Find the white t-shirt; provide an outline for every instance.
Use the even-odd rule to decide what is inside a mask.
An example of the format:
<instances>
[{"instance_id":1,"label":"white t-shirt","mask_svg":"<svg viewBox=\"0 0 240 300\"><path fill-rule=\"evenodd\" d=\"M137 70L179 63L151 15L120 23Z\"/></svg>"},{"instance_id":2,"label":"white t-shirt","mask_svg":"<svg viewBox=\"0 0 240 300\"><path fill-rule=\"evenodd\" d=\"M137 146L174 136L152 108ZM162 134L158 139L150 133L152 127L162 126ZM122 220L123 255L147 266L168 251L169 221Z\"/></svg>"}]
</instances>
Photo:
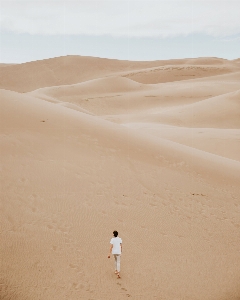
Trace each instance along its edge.
<instances>
[{"instance_id":1,"label":"white t-shirt","mask_svg":"<svg viewBox=\"0 0 240 300\"><path fill-rule=\"evenodd\" d=\"M112 254L121 254L121 248L120 244L122 243L122 239L118 237L115 237L110 240L110 244L114 245L113 246L112 250Z\"/></svg>"}]
</instances>

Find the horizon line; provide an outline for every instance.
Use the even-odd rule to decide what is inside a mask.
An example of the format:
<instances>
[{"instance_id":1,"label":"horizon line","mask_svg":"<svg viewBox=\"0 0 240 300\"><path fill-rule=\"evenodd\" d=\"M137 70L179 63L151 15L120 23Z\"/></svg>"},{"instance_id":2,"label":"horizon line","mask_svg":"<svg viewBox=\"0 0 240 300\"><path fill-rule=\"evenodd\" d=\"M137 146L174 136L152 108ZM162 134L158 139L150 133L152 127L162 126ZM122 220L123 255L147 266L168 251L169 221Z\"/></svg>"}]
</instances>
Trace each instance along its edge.
<instances>
[{"instance_id":1,"label":"horizon line","mask_svg":"<svg viewBox=\"0 0 240 300\"><path fill-rule=\"evenodd\" d=\"M63 55L50 57L46 58L29 61L21 62L17 63L5 62L0 62L0 64L5 65L18 65L27 63L31 63L41 61L54 59L68 57L76 57L91 58L100 59L120 61L139 62L148 62L167 61L185 60L204 59L216 59L230 61L234 61L240 59L240 56L239 58L229 59L221 57L213 56L209 56L189 57L180 58L164 59L144 60L131 60L115 58L102 57L98 56L79 55L73 54L66 54L68 55Z\"/></svg>"}]
</instances>

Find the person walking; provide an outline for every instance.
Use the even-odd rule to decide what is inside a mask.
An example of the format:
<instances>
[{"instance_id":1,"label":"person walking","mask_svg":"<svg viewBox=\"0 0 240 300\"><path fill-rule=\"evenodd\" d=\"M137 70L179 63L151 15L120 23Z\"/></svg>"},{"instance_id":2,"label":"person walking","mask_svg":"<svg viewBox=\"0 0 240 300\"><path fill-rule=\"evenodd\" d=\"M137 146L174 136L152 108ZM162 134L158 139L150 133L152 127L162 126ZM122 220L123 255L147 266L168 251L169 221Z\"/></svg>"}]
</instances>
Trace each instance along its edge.
<instances>
[{"instance_id":1,"label":"person walking","mask_svg":"<svg viewBox=\"0 0 240 300\"><path fill-rule=\"evenodd\" d=\"M120 258L122 251L122 240L119 236L118 238L118 233L117 231L113 231L113 238L111 238L110 242L111 246L110 247L110 251L108 257L109 259L112 253L113 254L115 261L115 273L117 276L117 278L121 278L120 275Z\"/></svg>"}]
</instances>

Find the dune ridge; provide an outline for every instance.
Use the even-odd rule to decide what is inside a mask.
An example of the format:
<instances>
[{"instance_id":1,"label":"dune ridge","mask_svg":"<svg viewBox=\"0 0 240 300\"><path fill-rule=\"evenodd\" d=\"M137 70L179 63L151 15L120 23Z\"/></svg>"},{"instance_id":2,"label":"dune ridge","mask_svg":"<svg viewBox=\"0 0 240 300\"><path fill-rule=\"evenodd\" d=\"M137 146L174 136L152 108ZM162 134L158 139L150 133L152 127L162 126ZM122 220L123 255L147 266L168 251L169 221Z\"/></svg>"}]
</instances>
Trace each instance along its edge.
<instances>
[{"instance_id":1,"label":"dune ridge","mask_svg":"<svg viewBox=\"0 0 240 300\"><path fill-rule=\"evenodd\" d=\"M0 139L1 145L1 245L0 298L5 300L38 299L44 300L77 299L122 299L146 299L237 300L240 296L239 282L240 194L240 122L240 68L238 60L230 61L217 58L203 58L147 62L132 62L86 57L69 56L15 65L0 67L1 81ZM118 230L123 240L123 253L121 259L121 280L115 279L113 259L108 260L109 243L113 230Z\"/></svg>"}]
</instances>

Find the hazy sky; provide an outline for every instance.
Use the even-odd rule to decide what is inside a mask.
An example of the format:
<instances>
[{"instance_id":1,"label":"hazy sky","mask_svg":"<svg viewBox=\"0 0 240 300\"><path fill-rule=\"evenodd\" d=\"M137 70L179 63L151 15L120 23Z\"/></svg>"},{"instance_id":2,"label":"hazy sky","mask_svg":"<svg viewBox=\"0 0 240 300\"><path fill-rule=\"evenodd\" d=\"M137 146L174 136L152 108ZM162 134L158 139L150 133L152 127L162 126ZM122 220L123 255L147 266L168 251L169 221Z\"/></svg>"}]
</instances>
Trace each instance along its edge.
<instances>
[{"instance_id":1,"label":"hazy sky","mask_svg":"<svg viewBox=\"0 0 240 300\"><path fill-rule=\"evenodd\" d=\"M1 24L0 43L0 62L23 62L52 57L71 54L133 60L149 60L207 56L221 57L231 59L240 58L240 0L211 0L177 0L157 1L115 0L101 1L103 0L73 1L69 0L63 1L56 0L48 1L34 0L28 1L20 0L9 1L0 1L0 20Z\"/></svg>"}]
</instances>

